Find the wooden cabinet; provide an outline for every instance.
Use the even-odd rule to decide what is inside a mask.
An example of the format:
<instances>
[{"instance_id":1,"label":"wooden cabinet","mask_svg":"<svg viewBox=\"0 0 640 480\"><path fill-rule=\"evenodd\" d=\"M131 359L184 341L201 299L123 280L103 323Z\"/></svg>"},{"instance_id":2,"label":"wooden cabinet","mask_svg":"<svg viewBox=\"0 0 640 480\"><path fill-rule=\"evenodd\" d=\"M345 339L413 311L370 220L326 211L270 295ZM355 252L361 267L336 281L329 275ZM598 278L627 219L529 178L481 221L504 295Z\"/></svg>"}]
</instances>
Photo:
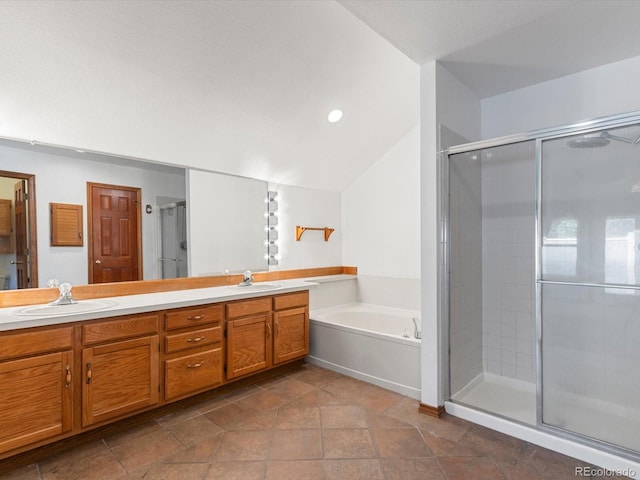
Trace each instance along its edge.
<instances>
[{"instance_id":1,"label":"wooden cabinet","mask_svg":"<svg viewBox=\"0 0 640 480\"><path fill-rule=\"evenodd\" d=\"M280 364L306 356L309 351L309 324L308 291L282 295L274 297L273 332L273 365Z\"/></svg>"},{"instance_id":2,"label":"wooden cabinet","mask_svg":"<svg viewBox=\"0 0 640 480\"><path fill-rule=\"evenodd\" d=\"M57 436L70 431L73 425L73 377L75 373L72 350L72 328L51 328L26 333L20 332L7 334L0 337L0 361L0 403L2 410L0 417L0 453L8 451ZM49 353L53 350L63 350Z\"/></svg>"},{"instance_id":3,"label":"wooden cabinet","mask_svg":"<svg viewBox=\"0 0 640 480\"><path fill-rule=\"evenodd\" d=\"M256 299L239 301L227 304L227 332L226 351L227 363L226 376L228 380L239 377L268 368L272 363L272 340L271 297L265 297Z\"/></svg>"},{"instance_id":4,"label":"wooden cabinet","mask_svg":"<svg viewBox=\"0 0 640 480\"><path fill-rule=\"evenodd\" d=\"M13 253L12 205L12 200L8 199L0 199L0 253L6 254L9 253Z\"/></svg>"},{"instance_id":5,"label":"wooden cabinet","mask_svg":"<svg viewBox=\"0 0 640 480\"><path fill-rule=\"evenodd\" d=\"M167 312L165 316L165 327L168 331L165 337L165 352L164 372L165 400L172 400L212 388L223 383L222 333L224 317L224 310L223 305L213 305L205 307L188 308Z\"/></svg>"},{"instance_id":6,"label":"wooden cabinet","mask_svg":"<svg viewBox=\"0 0 640 480\"><path fill-rule=\"evenodd\" d=\"M303 358L308 353L309 335L308 292L305 291L199 306L74 323L70 325L32 328L0 333L0 458L51 442L166 403L184 398L287 362Z\"/></svg>"},{"instance_id":7,"label":"wooden cabinet","mask_svg":"<svg viewBox=\"0 0 640 480\"><path fill-rule=\"evenodd\" d=\"M82 425L87 426L115 418L157 404L159 400L159 360L158 315L149 315L133 316L103 321L83 326L83 340L84 344L103 342L103 343L82 349ZM120 340L120 338L137 335L144 335L139 338Z\"/></svg>"}]
</instances>

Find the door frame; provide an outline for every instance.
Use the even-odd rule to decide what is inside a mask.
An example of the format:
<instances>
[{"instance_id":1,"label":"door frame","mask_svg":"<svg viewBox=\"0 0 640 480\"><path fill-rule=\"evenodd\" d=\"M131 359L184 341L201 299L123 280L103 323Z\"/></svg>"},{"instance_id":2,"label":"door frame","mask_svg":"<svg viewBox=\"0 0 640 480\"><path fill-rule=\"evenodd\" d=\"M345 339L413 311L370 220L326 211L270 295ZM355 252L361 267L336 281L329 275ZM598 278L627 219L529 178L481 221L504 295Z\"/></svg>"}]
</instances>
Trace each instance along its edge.
<instances>
[{"instance_id":1,"label":"door frame","mask_svg":"<svg viewBox=\"0 0 640 480\"><path fill-rule=\"evenodd\" d=\"M137 259L139 276L139 280L143 280L142 245L142 227L141 204L141 188L92 182L87 182L87 227L88 249L87 259L88 263L88 283L93 285L93 264L94 260L93 255L93 213L93 206L91 190L94 187L114 189L132 192L136 192L136 198L137 206L136 210L137 220L137 231L136 233L138 257Z\"/></svg>"},{"instance_id":2,"label":"door frame","mask_svg":"<svg viewBox=\"0 0 640 480\"><path fill-rule=\"evenodd\" d=\"M27 201L29 220L28 219L29 239L28 243L30 264L29 266L30 284L29 288L38 288L38 256L37 241L36 202L36 194L35 175L19 172L15 172L0 170L0 177L12 178L16 180L22 180L26 181L28 190L27 191L28 197ZM15 205L12 206L15 210Z\"/></svg>"}]
</instances>

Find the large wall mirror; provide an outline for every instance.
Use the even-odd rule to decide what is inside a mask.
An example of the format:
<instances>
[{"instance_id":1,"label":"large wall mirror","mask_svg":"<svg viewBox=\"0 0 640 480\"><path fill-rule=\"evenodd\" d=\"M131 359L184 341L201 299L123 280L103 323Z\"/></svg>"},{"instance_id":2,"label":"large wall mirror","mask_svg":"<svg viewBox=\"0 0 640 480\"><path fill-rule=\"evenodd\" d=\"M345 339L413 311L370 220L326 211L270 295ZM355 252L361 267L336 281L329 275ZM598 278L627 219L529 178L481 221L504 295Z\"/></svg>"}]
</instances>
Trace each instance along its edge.
<instances>
[{"instance_id":1,"label":"large wall mirror","mask_svg":"<svg viewBox=\"0 0 640 480\"><path fill-rule=\"evenodd\" d=\"M11 173L4 180L0 174L0 224L5 215L8 228L4 246L0 245L0 290L33 287L46 287L48 278L56 278L76 285L89 283L89 235L87 183L140 188L140 239L143 280L202 275L222 275L226 268L234 273L247 269L266 270L264 218L267 183L253 179L203 171L186 171L182 168L65 148L54 147L0 138L0 172ZM33 259L37 268L31 286L19 281L21 257L16 244L16 231L20 221L16 213L16 188L20 175L33 175L35 180L34 222L28 236L37 239L37 251L24 258L25 263ZM82 207L82 245L70 246L55 245L51 238L51 203Z\"/></svg>"}]
</instances>

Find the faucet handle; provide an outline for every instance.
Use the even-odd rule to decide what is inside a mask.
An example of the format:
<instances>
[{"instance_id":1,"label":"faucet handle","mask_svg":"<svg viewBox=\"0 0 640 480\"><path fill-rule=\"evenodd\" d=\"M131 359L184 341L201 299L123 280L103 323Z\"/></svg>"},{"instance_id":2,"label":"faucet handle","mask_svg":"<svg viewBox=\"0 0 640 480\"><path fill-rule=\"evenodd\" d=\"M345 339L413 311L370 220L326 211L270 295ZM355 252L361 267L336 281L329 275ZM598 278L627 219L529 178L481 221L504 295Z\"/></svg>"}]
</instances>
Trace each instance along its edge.
<instances>
[{"instance_id":1,"label":"faucet handle","mask_svg":"<svg viewBox=\"0 0 640 480\"><path fill-rule=\"evenodd\" d=\"M59 287L60 283L60 281L56 278L49 278L47 282L47 287L51 288L55 288Z\"/></svg>"}]
</instances>

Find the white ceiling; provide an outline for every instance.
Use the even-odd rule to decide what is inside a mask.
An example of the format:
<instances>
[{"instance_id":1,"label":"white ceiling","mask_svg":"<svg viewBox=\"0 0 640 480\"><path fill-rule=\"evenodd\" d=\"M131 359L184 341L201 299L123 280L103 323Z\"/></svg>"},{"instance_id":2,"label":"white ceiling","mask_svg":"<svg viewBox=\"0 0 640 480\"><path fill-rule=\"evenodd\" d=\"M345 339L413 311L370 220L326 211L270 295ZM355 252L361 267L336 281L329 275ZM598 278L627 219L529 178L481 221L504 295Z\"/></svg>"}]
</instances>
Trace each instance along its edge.
<instances>
[{"instance_id":1,"label":"white ceiling","mask_svg":"<svg viewBox=\"0 0 640 480\"><path fill-rule=\"evenodd\" d=\"M344 6L418 64L439 60L446 68L480 96L484 98L634 56L640 55L640 0L450 0L337 0Z\"/></svg>"},{"instance_id":2,"label":"white ceiling","mask_svg":"<svg viewBox=\"0 0 640 480\"><path fill-rule=\"evenodd\" d=\"M0 83L18 74L24 86L51 81L51 96L24 99L27 106L39 103L58 116L59 129L74 129L73 118L93 119L95 129L106 127L128 147L127 138L158 142L158 150L178 159L182 143L198 154L179 159L192 166L284 183L328 190L343 190L419 123L419 64L438 59L482 98L630 56L640 55L640 1L526 1L494 1L331 0L99 1L45 1L31 2L0 0L0 65L13 67L0 72ZM178 139L170 143L153 131L171 121ZM343 121L329 125L325 115L336 106L345 111ZM107 120L112 111L122 111L122 125ZM100 101L118 104L101 115ZM119 153L137 156L127 148ZM67 71L73 82L60 77ZM74 97L65 99L65 87ZM5 105L22 105L13 99ZM94 145L71 145L88 148Z\"/></svg>"}]
</instances>

